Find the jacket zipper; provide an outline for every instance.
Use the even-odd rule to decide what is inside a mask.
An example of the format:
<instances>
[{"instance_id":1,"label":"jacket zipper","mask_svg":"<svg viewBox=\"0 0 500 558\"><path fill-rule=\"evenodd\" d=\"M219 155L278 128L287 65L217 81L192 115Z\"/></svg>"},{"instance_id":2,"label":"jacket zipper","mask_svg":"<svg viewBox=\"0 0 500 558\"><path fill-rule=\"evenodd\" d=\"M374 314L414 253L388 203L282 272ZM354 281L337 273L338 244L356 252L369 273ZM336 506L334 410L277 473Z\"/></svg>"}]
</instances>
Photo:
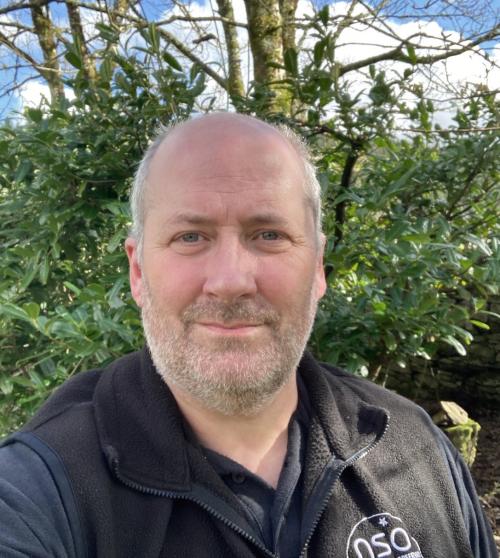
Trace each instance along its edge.
<instances>
[{"instance_id":1,"label":"jacket zipper","mask_svg":"<svg viewBox=\"0 0 500 558\"><path fill-rule=\"evenodd\" d=\"M340 466L338 468L327 492L324 498L321 506L317 512L301 551L299 558L306 558L308 547L321 517L331 497L336 484L344 470L359 460L363 458L378 445L385 434L387 430L390 416L386 415L386 419L384 427L381 433L369 444L357 452L349 458ZM325 471L335 459L334 457L329 464L325 467Z\"/></svg>"},{"instance_id":2,"label":"jacket zipper","mask_svg":"<svg viewBox=\"0 0 500 558\"><path fill-rule=\"evenodd\" d=\"M164 491L143 486L122 476L119 472L119 462L116 457L112 459L112 468L115 475L118 480L128 487L143 493L160 497L191 501L199 506L224 524L229 527L256 546L266 555L272 558L279 558L279 554L274 554L270 551L256 539L235 523L228 519L214 508L202 500L192 496L172 491ZM389 419L387 418L383 430L375 440L357 452L345 461L337 470L320 508L317 512L301 551L299 558L306 558L308 547L321 517L333 492L335 486L339 478L345 469L364 457L378 445L380 441L387 431ZM325 472L330 465L330 463L325 468Z\"/></svg>"},{"instance_id":3,"label":"jacket zipper","mask_svg":"<svg viewBox=\"0 0 500 558\"><path fill-rule=\"evenodd\" d=\"M112 462L113 471L117 479L125 485L133 489L146 494L174 499L185 500L191 501L198 505L217 519L232 529L259 548L263 553L272 558L279 558L272 553L256 539L239 526L228 519L215 509L205 502L195 497L172 491L164 491L143 486L127 479L120 474L118 469L119 461L115 458Z\"/></svg>"}]
</instances>

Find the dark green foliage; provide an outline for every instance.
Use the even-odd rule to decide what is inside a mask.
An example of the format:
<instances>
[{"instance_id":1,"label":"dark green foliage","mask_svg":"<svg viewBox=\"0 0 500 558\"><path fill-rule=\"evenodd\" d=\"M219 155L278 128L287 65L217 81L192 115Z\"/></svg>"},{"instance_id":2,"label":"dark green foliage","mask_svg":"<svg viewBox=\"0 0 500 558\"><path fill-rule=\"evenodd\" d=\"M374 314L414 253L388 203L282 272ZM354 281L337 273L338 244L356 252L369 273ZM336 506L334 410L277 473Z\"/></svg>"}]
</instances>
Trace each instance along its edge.
<instances>
[{"instance_id":1,"label":"dark green foliage","mask_svg":"<svg viewBox=\"0 0 500 558\"><path fill-rule=\"evenodd\" d=\"M102 88L88 91L77 80L73 85L77 98L72 102L26 110L24 122L0 129L0 201L2 260L0 276L0 392L2 397L0 431L17 426L58 383L79 370L105 363L139 346L141 342L139 315L128 293L126 257L122 248L129 224L128 189L137 164L149 140L160 123L166 124L191 113L195 96L189 78L171 71L148 73L136 59L113 56L102 63L111 73L112 81L102 79Z\"/></svg>"},{"instance_id":2,"label":"dark green foliage","mask_svg":"<svg viewBox=\"0 0 500 558\"><path fill-rule=\"evenodd\" d=\"M486 298L499 290L500 250L498 215L500 200L498 163L500 152L498 143L488 134L474 138L455 136L449 142L438 137L433 141L379 139L367 149L360 162L358 172L347 191L338 191L339 168L325 157L332 206L348 199L345 222L342 227L342 238L336 245L329 243L325 261L332 271L330 277L331 290L322 305L313 341L315 351L324 359L341 363L352 371L359 371L362 365L374 378L389 364L406 362L409 357L417 355L429 358L443 341L451 345L462 355L473 336L463 326L472 319L481 328ZM332 211L327 211L325 228L331 239L334 235L335 224Z\"/></svg>"}]
</instances>

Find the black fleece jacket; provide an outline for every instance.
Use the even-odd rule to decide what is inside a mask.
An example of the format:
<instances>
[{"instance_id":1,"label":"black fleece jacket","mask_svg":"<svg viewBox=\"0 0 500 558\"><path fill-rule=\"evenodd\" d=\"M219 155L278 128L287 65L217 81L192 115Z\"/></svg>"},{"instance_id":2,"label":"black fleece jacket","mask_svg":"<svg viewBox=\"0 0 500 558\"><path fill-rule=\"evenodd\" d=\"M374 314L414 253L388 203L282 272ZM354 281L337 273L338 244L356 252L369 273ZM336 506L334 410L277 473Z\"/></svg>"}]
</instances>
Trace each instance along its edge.
<instances>
[{"instance_id":1,"label":"black fleece jacket","mask_svg":"<svg viewBox=\"0 0 500 558\"><path fill-rule=\"evenodd\" d=\"M146 349L115 361L106 369L79 374L57 391L24 430L10 438L6 444L22 444L35 451L50 473L64 506L68 546L67 556L109 558L235 557L242 558L273 556L247 522L238 500L194 446L186 442L182 418L172 394L156 372ZM300 556L362 558L487 558L496 556L491 534L478 507L474 491L458 457L418 406L369 382L317 363L306 353L298 369L308 393L312 413L303 474L303 503ZM9 547L9 534L0 529L0 549ZM53 556L40 551L39 556Z\"/></svg>"}]
</instances>

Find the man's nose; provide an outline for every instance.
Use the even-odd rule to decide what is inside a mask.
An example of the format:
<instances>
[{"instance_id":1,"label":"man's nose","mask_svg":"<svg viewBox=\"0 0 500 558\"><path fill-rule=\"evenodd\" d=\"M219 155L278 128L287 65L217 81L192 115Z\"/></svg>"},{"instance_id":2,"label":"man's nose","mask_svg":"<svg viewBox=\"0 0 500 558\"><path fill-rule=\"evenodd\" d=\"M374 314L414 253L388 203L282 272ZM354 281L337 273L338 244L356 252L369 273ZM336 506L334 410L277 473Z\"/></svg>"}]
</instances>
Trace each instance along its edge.
<instances>
[{"instance_id":1,"label":"man's nose","mask_svg":"<svg viewBox=\"0 0 500 558\"><path fill-rule=\"evenodd\" d=\"M243 244L240 239L234 237L219 242L209 257L206 267L206 277L202 293L211 297L215 297L226 302L230 302L242 297L255 295L257 291L255 276L256 266L255 256Z\"/></svg>"}]
</instances>

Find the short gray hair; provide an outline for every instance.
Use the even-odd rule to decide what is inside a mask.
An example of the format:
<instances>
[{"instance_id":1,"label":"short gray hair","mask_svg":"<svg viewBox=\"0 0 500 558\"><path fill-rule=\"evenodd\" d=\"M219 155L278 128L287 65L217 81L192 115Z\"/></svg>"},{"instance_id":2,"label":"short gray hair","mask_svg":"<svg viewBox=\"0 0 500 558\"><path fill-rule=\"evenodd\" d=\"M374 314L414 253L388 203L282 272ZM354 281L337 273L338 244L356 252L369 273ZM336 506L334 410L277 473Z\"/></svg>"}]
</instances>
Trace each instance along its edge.
<instances>
[{"instance_id":1,"label":"short gray hair","mask_svg":"<svg viewBox=\"0 0 500 558\"><path fill-rule=\"evenodd\" d=\"M132 219L132 226L129 235L137 241L139 259L141 259L145 217L145 196L150 165L153 158L161 145L176 128L183 125L186 121L182 121L168 126L160 125L155 136L146 150L139 164L132 184L130 196L130 204ZM310 151L305 141L289 127L282 124L276 125L267 123L278 132L295 150L303 166L304 176L304 189L307 202L313 213L313 221L318 244L320 243L322 228L321 187L316 175L316 171ZM254 118L249 116L245 118Z\"/></svg>"}]
</instances>

